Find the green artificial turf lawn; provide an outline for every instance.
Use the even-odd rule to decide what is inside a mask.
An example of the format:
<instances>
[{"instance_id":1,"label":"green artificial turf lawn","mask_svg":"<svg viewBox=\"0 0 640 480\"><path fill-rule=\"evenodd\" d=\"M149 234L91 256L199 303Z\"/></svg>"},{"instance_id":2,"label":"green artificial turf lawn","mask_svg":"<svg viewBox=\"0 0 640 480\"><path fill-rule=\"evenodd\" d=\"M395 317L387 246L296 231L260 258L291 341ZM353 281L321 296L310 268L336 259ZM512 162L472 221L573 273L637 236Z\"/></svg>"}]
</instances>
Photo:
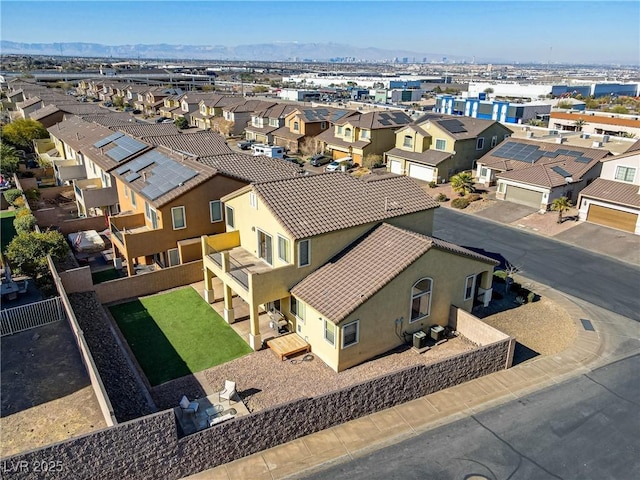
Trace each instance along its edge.
<instances>
[{"instance_id":1,"label":"green artificial turf lawn","mask_svg":"<svg viewBox=\"0 0 640 480\"><path fill-rule=\"evenodd\" d=\"M94 284L96 284L116 279L121 278L119 273L114 267L109 269L96 272L92 272L92 280Z\"/></svg>"},{"instance_id":2,"label":"green artificial turf lawn","mask_svg":"<svg viewBox=\"0 0 640 480\"><path fill-rule=\"evenodd\" d=\"M253 351L234 331L199 295L193 288L189 287L167 293L143 298L135 301L110 307L111 312L151 385L156 385L224 363Z\"/></svg>"},{"instance_id":3,"label":"green artificial turf lawn","mask_svg":"<svg viewBox=\"0 0 640 480\"><path fill-rule=\"evenodd\" d=\"M0 251L5 252L8 245L16 234L16 231L13 225L13 223L15 216L15 211L2 211L0 214Z\"/></svg>"}]
</instances>

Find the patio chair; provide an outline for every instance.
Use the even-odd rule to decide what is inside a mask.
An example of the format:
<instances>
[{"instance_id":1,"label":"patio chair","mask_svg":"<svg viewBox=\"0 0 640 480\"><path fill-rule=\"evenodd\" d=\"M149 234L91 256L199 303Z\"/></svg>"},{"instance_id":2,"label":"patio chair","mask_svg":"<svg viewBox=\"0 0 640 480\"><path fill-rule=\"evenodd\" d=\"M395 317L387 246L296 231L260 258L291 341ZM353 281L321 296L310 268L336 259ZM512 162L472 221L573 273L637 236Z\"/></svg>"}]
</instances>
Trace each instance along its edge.
<instances>
[{"instance_id":1,"label":"patio chair","mask_svg":"<svg viewBox=\"0 0 640 480\"><path fill-rule=\"evenodd\" d=\"M219 392L219 401L222 399L227 399L231 404L232 398L237 394L236 389L236 383L225 379L225 384L223 390Z\"/></svg>"},{"instance_id":2,"label":"patio chair","mask_svg":"<svg viewBox=\"0 0 640 480\"><path fill-rule=\"evenodd\" d=\"M195 402L190 402L186 396L184 394L179 404L184 414L194 414L198 411L199 405L199 403L194 401Z\"/></svg>"}]
</instances>

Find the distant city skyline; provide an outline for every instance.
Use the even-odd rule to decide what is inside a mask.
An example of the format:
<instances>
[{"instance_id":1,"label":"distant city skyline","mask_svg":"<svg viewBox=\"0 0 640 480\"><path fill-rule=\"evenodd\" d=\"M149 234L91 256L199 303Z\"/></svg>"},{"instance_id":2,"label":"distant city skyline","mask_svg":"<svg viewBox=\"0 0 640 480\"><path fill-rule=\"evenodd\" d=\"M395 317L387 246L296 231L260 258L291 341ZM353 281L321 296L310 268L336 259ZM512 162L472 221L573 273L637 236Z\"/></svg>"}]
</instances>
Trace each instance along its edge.
<instances>
[{"instance_id":1,"label":"distant city skyline","mask_svg":"<svg viewBox=\"0 0 640 480\"><path fill-rule=\"evenodd\" d=\"M105 0L69 2L62 1L0 0L2 40L30 43L82 42L108 45L147 44L242 46L250 44L305 43L338 43L364 48L369 47L420 52L440 52L468 60L497 59L516 62L563 63L609 63L640 64L640 2L635 0L612 2L580 1L466 1L380 1L370 0L335 2L312 0L292 2L288 1L191 1L185 2L144 0L125 2Z\"/></svg>"}]
</instances>

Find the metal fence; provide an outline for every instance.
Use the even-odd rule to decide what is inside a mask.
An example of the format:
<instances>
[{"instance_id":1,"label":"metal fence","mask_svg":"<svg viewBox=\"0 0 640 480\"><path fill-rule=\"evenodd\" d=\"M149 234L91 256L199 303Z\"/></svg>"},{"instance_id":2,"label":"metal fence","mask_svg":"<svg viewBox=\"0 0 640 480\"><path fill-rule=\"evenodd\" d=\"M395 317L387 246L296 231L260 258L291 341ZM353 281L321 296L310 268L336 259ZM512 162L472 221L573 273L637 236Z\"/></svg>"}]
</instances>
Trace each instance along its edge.
<instances>
[{"instance_id":1,"label":"metal fence","mask_svg":"<svg viewBox=\"0 0 640 480\"><path fill-rule=\"evenodd\" d=\"M62 320L66 318L65 313L60 296L45 300L25 305L2 310L0 312L1 323L0 336L5 336L20 332Z\"/></svg>"}]
</instances>

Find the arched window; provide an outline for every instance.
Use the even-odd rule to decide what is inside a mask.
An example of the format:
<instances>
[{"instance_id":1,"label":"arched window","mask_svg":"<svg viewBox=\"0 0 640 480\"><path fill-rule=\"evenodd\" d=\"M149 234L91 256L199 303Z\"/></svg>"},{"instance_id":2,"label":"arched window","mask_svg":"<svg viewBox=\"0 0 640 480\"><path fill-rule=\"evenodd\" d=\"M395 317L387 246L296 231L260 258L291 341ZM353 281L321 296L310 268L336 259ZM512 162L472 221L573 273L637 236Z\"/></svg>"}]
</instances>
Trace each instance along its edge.
<instances>
[{"instance_id":1,"label":"arched window","mask_svg":"<svg viewBox=\"0 0 640 480\"><path fill-rule=\"evenodd\" d=\"M432 286L432 280L429 278L423 278L414 284L412 289L411 312L411 322L413 322L428 316L430 314L430 310Z\"/></svg>"},{"instance_id":2,"label":"arched window","mask_svg":"<svg viewBox=\"0 0 640 480\"><path fill-rule=\"evenodd\" d=\"M352 132L351 128L347 127L346 129L345 127L345 131L344 136L347 137L351 137L351 132Z\"/></svg>"},{"instance_id":3,"label":"arched window","mask_svg":"<svg viewBox=\"0 0 640 480\"><path fill-rule=\"evenodd\" d=\"M412 136L408 135L405 135L404 138L403 146L411 148L412 146L413 140Z\"/></svg>"},{"instance_id":4,"label":"arched window","mask_svg":"<svg viewBox=\"0 0 640 480\"><path fill-rule=\"evenodd\" d=\"M297 122L294 122L294 131L298 131L299 129L299 122L295 121Z\"/></svg>"}]
</instances>

